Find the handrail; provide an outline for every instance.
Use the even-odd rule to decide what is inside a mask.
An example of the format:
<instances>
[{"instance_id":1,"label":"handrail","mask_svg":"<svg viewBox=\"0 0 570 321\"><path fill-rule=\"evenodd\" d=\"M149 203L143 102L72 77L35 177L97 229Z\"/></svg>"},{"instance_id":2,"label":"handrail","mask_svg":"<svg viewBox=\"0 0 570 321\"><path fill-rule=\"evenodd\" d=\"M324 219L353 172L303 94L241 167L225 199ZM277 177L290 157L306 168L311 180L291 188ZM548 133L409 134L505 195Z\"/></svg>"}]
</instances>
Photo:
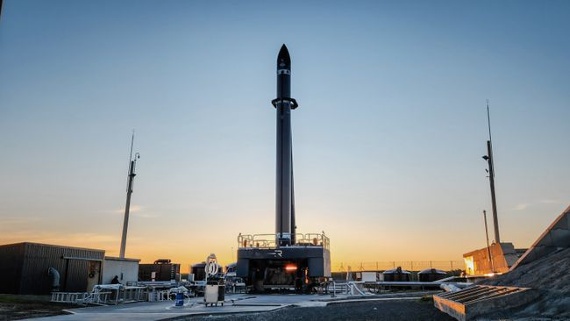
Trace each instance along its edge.
<instances>
[{"instance_id":1,"label":"handrail","mask_svg":"<svg viewBox=\"0 0 570 321\"><path fill-rule=\"evenodd\" d=\"M362 296L367 295L358 287L357 282L358 284L362 284L361 282L349 281L348 283L347 281L348 291L347 295L348 294L352 296L356 295L355 292L355 290L358 294L358 295Z\"/></svg>"},{"instance_id":2,"label":"handrail","mask_svg":"<svg viewBox=\"0 0 570 321\"><path fill-rule=\"evenodd\" d=\"M265 248L270 249L277 248L277 234L242 234L240 233L237 238L238 248ZM324 233L296 233L296 238L297 242L292 246L321 247L329 249L330 244L330 240Z\"/></svg>"}]
</instances>

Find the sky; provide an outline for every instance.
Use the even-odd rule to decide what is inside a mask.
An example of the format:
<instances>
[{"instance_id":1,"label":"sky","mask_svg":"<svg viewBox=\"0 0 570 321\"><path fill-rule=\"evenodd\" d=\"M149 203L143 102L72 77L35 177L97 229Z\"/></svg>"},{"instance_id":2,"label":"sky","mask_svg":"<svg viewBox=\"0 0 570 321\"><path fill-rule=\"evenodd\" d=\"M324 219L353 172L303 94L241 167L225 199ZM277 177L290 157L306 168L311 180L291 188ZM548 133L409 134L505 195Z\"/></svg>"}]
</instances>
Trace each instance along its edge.
<instances>
[{"instance_id":1,"label":"sky","mask_svg":"<svg viewBox=\"0 0 570 321\"><path fill-rule=\"evenodd\" d=\"M462 260L462 254L485 247L483 210L492 213L487 164L481 157L487 153L487 99L490 108L498 215L502 242L512 242L518 248L529 247L549 224L570 204L570 125L570 37L570 2L564 1L172 1L4 0L0 28L0 244L34 242L101 249L109 256L119 256L131 136L135 132L134 151L140 153L132 197L126 256L148 264L162 257L182 264L182 270L214 253L222 265L236 260L237 235L275 233L275 111L270 101L276 97L276 56L283 42L288 46L292 61L292 95L300 105L292 114L295 191L298 232L325 233L330 238L333 270L357 262Z\"/></svg>"}]
</instances>

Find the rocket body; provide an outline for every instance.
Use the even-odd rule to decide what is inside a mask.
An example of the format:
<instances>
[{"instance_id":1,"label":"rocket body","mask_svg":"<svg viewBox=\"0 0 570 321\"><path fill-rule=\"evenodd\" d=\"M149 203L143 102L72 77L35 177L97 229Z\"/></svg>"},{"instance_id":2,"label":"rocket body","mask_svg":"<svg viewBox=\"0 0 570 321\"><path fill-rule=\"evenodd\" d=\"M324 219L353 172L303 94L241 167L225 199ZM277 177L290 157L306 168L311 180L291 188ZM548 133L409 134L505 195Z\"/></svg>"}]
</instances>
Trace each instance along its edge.
<instances>
[{"instance_id":1,"label":"rocket body","mask_svg":"<svg viewBox=\"0 0 570 321\"><path fill-rule=\"evenodd\" d=\"M247 286L254 291L264 293L269 289L278 289L282 290L284 286L293 288L300 293L311 293L314 285L325 279L331 279L331 272L329 240L324 234L310 234L311 241L306 243L303 236L296 236L292 148L292 138L291 111L298 107L296 100L291 97L291 61L287 47L283 45L280 50L277 59L276 79L277 83L276 98L272 100L276 115L276 194L275 209L276 225L275 244L267 244L267 240L258 238L254 235L238 235L239 242L236 275L243 278Z\"/></svg>"},{"instance_id":2,"label":"rocket body","mask_svg":"<svg viewBox=\"0 0 570 321\"><path fill-rule=\"evenodd\" d=\"M294 226L293 183L292 152L291 111L297 107L296 101L291 98L291 61L287 47L283 45L278 55L277 64L277 98L272 102L276 109L276 225L277 245L284 246L294 244Z\"/></svg>"}]
</instances>

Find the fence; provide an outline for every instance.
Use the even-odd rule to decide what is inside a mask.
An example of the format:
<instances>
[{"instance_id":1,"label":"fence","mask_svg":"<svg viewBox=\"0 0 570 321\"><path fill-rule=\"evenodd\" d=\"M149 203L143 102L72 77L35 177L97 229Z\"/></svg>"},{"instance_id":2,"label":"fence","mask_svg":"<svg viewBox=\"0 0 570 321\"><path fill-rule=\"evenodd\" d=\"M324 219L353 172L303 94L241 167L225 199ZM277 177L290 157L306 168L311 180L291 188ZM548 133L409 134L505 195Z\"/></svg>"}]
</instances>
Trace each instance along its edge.
<instances>
[{"instance_id":1,"label":"fence","mask_svg":"<svg viewBox=\"0 0 570 321\"><path fill-rule=\"evenodd\" d=\"M447 261L387 261L365 262L342 262L332 265L332 272L345 272L352 271L350 272L367 271L383 271L393 269L400 267L405 270L412 271L419 271L432 268L445 271L464 270L465 268L465 263L461 260L451 260Z\"/></svg>"}]
</instances>

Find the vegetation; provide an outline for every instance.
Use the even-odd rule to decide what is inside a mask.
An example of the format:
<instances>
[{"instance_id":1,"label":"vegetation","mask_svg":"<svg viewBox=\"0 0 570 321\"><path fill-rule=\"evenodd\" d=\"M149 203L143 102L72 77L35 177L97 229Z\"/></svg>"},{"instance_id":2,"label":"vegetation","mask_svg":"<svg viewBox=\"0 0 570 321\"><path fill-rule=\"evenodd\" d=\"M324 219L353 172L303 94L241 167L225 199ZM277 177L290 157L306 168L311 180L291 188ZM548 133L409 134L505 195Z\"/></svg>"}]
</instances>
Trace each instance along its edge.
<instances>
[{"instance_id":1,"label":"vegetation","mask_svg":"<svg viewBox=\"0 0 570 321\"><path fill-rule=\"evenodd\" d=\"M0 294L0 320L17 320L38 317L43 317L66 314L65 309L73 307L73 305L56 303L50 302L50 296L20 295L4 294Z\"/></svg>"}]
</instances>

